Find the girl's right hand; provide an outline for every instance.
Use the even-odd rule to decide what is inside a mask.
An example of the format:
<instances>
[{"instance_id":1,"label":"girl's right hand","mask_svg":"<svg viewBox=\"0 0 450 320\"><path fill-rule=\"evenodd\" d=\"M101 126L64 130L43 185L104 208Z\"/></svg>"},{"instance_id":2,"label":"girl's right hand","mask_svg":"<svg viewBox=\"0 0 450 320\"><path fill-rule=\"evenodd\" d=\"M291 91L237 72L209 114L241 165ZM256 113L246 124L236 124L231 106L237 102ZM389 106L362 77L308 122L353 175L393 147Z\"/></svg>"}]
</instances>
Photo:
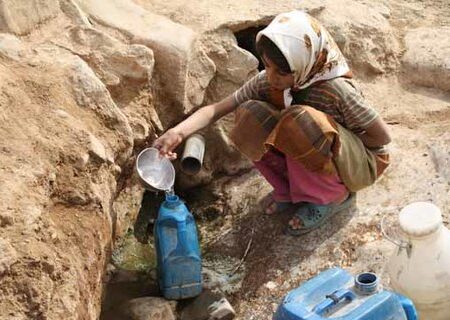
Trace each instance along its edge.
<instances>
[{"instance_id":1,"label":"girl's right hand","mask_svg":"<svg viewBox=\"0 0 450 320\"><path fill-rule=\"evenodd\" d=\"M171 160L175 160L177 158L177 154L173 150L179 145L180 145L183 140L183 135L179 132L173 128L167 131L161 136L156 139L153 144L153 147L159 149L161 155L165 156Z\"/></svg>"}]
</instances>

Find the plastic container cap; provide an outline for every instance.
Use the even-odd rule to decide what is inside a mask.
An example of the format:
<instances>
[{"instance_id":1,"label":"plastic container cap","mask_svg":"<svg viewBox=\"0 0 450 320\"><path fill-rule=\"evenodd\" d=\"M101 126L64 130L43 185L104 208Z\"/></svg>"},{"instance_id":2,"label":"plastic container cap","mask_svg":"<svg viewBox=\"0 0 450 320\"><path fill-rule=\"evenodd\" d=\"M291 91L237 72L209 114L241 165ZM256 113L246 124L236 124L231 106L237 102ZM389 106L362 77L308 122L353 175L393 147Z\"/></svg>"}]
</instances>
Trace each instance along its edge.
<instances>
[{"instance_id":1,"label":"plastic container cap","mask_svg":"<svg viewBox=\"0 0 450 320\"><path fill-rule=\"evenodd\" d=\"M431 203L425 202L415 202L405 207L400 211L399 218L400 226L403 231L407 234L414 237L420 237L429 235L433 233L439 229L442 224L442 217L440 209L435 205Z\"/></svg>"}]
</instances>

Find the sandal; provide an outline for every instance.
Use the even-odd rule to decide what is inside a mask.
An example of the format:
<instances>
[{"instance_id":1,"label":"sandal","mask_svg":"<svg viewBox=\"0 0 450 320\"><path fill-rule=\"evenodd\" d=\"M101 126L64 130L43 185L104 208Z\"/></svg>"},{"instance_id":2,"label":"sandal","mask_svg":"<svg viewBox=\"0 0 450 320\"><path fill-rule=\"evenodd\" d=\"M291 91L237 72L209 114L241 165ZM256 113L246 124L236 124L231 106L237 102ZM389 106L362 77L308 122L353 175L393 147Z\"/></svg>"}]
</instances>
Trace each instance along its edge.
<instances>
[{"instance_id":1,"label":"sandal","mask_svg":"<svg viewBox=\"0 0 450 320\"><path fill-rule=\"evenodd\" d=\"M340 204L336 205L335 204L327 205L320 205L308 203L299 207L294 214L294 216L289 222L287 229L287 233L293 236L298 236L306 234L322 225L331 217L336 213L348 208L351 206L355 197L355 193L350 193L347 199ZM294 219L299 220L301 227L297 228L294 228Z\"/></svg>"}]
</instances>

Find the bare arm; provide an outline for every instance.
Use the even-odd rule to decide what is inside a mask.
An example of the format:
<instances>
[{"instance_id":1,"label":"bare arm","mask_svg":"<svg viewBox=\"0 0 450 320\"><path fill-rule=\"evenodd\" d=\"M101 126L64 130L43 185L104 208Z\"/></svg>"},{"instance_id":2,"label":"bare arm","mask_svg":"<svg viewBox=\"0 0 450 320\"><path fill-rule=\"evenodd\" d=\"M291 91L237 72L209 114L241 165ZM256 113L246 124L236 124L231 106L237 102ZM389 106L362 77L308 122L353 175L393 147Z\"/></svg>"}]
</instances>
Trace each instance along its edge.
<instances>
[{"instance_id":1,"label":"bare arm","mask_svg":"<svg viewBox=\"0 0 450 320\"><path fill-rule=\"evenodd\" d=\"M379 147L387 144L391 142L391 138L387 124L383 121L381 117L377 117L368 128L366 128L365 132L359 135L359 137L366 147L372 148Z\"/></svg>"},{"instance_id":2,"label":"bare arm","mask_svg":"<svg viewBox=\"0 0 450 320\"><path fill-rule=\"evenodd\" d=\"M167 156L172 159L176 159L176 154L172 152L186 137L199 130L215 122L227 114L235 110L237 106L232 95L231 95L217 103L212 104L201 108L195 112L189 117L174 127L170 129L157 139L155 141L153 145L160 150L161 154Z\"/></svg>"}]
</instances>

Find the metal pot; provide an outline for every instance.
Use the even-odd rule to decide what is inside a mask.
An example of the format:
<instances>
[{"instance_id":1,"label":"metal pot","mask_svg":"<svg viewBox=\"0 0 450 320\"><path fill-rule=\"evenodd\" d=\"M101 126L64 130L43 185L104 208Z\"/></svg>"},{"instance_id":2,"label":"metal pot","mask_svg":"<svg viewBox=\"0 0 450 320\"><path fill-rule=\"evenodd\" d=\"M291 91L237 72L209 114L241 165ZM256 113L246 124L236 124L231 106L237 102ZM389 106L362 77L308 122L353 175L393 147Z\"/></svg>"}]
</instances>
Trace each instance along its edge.
<instances>
[{"instance_id":1,"label":"metal pot","mask_svg":"<svg viewBox=\"0 0 450 320\"><path fill-rule=\"evenodd\" d=\"M160 155L159 150L155 148L147 148L140 152L136 160L136 170L140 179L140 180L145 188L151 191L167 191L172 190L175 178L175 170L170 160L165 157Z\"/></svg>"}]
</instances>

